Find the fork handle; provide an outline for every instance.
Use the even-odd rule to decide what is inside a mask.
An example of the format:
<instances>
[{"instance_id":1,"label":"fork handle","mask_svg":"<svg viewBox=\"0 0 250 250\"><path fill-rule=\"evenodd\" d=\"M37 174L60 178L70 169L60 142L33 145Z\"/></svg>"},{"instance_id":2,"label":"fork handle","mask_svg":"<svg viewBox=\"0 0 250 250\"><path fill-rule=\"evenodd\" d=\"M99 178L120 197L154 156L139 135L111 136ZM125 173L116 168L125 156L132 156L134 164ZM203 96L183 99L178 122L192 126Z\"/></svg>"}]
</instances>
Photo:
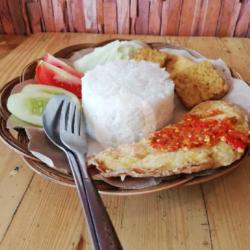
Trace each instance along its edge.
<instances>
[{"instance_id":1,"label":"fork handle","mask_svg":"<svg viewBox=\"0 0 250 250\"><path fill-rule=\"evenodd\" d=\"M66 155L68 159L72 174L73 175L76 187L80 201L85 213L85 218L88 225L89 233L91 237L92 244L95 250L100 250L97 237L95 230L94 224L92 218L92 217L88 203L87 195L86 194L83 180L82 175L78 166L78 162L76 160L74 154L69 151L65 151Z\"/></svg>"},{"instance_id":2,"label":"fork handle","mask_svg":"<svg viewBox=\"0 0 250 250\"><path fill-rule=\"evenodd\" d=\"M100 249L103 250L121 250L123 249L117 235L112 223L108 214L101 198L92 180L87 173L87 169L84 156L81 154L77 154L77 159L79 163L79 168L81 171L83 177L83 181L90 211L96 234Z\"/></svg>"}]
</instances>

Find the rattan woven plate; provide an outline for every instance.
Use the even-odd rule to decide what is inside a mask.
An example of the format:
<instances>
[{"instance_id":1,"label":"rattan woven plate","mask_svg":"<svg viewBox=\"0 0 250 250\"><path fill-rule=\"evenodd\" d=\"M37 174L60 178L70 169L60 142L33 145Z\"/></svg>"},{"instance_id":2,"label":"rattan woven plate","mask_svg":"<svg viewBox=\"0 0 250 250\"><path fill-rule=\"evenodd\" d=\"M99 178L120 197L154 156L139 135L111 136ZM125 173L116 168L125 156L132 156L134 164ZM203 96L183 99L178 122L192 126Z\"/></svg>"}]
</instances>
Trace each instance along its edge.
<instances>
[{"instance_id":1,"label":"rattan woven plate","mask_svg":"<svg viewBox=\"0 0 250 250\"><path fill-rule=\"evenodd\" d=\"M48 179L61 184L74 187L74 182L71 175L63 173L46 165L30 153L28 149L28 138L24 129L9 130L6 126L7 120L10 114L8 111L6 106L7 100L14 86L22 80L33 78L35 73L35 69L37 62L35 61L27 66L22 77L14 79L4 85L0 92L0 137L9 147L22 156L27 165L38 174ZM177 187L196 185L210 181L227 174L238 168L246 157L250 150L248 148L248 152L245 152L241 159L226 167L220 168L208 175L203 173L190 175L179 175L176 179L169 181L164 181L156 186L135 190L124 190L109 185L101 181L96 181L96 185L100 193L110 195L134 195L150 193L169 189ZM111 41L112 40L97 44L80 44L64 48L56 53L55 54L57 57L68 58L72 55L72 53L81 49L92 48L101 46ZM171 47L179 48L169 44L151 43L150 46L156 48ZM234 72L234 77L241 78L238 74Z\"/></svg>"}]
</instances>

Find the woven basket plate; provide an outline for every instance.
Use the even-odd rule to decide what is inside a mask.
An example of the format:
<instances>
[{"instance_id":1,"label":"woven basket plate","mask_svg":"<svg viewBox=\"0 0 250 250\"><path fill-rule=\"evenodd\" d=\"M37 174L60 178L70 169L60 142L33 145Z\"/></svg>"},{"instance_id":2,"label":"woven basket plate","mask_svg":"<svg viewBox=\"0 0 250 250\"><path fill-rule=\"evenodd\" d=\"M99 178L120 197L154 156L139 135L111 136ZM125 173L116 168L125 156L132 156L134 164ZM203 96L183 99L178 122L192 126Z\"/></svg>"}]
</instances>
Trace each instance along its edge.
<instances>
[{"instance_id":1,"label":"woven basket plate","mask_svg":"<svg viewBox=\"0 0 250 250\"><path fill-rule=\"evenodd\" d=\"M24 129L10 130L6 128L6 123L10 114L8 111L6 106L7 100L14 86L22 80L33 78L35 73L35 68L37 64L37 60L27 66L22 77L14 79L4 85L0 92L0 136L5 143L16 152L21 155L28 166L38 174L48 179L61 184L74 187L74 182L72 176L69 174L65 174L46 165L30 153L28 149L28 138ZM110 195L134 195L150 193L183 186L188 186L200 184L220 177L229 173L238 167L246 157L250 150L247 151L240 160L238 160L229 166L217 169L208 175L203 173L190 175L179 175L176 179L169 181L163 181L157 186L135 190L124 190L109 185L101 181L96 181L96 185L100 193ZM102 43L96 44L81 44L67 47L55 53L55 56L63 58L69 58L72 54L72 53L81 49L92 48L101 46L113 40L109 40ZM150 46L154 48L163 48L165 47L180 48L169 44L155 43L151 43ZM239 74L233 73L234 77L240 78Z\"/></svg>"}]
</instances>

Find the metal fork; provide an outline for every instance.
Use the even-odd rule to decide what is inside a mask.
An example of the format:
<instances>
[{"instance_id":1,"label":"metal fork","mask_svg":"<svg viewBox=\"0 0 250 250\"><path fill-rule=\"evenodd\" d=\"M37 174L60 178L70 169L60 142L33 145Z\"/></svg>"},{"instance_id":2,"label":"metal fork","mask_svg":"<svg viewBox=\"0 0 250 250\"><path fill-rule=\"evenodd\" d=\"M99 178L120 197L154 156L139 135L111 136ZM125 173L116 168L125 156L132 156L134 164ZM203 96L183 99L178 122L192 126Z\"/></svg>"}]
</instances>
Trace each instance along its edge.
<instances>
[{"instance_id":1,"label":"metal fork","mask_svg":"<svg viewBox=\"0 0 250 250\"><path fill-rule=\"evenodd\" d=\"M91 234L95 249L103 249L107 250L118 249L122 249L122 247L116 233L108 214L98 192L95 187L88 173L85 158L87 151L87 147L84 121L81 108L79 108L67 98L65 98L63 104L60 119L60 133L59 133L61 141L67 149L71 152L70 163L78 179L76 183L78 189L83 189L85 191L79 190L80 197L85 210L86 217L90 216L92 218L87 218Z\"/></svg>"}]
</instances>

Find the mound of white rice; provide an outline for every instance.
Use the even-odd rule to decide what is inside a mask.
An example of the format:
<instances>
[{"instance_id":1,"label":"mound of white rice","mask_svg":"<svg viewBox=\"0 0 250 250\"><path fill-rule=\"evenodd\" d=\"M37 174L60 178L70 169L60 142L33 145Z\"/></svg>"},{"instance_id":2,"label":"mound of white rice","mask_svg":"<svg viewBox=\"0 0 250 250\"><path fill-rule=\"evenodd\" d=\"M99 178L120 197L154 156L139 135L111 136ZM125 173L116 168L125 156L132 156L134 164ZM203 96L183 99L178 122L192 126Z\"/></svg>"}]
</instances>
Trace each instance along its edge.
<instances>
[{"instance_id":1,"label":"mound of white rice","mask_svg":"<svg viewBox=\"0 0 250 250\"><path fill-rule=\"evenodd\" d=\"M88 134L104 146L116 146L137 141L143 137L167 124L171 119L174 107L174 85L172 81L168 79L168 73L157 64L143 61L125 60L111 62L97 66L86 74L82 79L82 90L83 104Z\"/></svg>"}]
</instances>

